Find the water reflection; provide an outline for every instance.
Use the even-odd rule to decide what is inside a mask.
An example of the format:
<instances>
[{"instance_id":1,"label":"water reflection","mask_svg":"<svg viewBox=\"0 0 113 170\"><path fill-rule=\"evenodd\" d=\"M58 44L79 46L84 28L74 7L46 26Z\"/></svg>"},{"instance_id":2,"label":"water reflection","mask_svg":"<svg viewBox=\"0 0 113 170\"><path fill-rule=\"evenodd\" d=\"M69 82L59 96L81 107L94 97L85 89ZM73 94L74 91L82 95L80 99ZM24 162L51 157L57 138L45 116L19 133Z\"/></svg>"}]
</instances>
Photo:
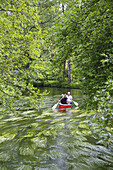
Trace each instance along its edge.
<instances>
[{"instance_id":1,"label":"water reflection","mask_svg":"<svg viewBox=\"0 0 113 170\"><path fill-rule=\"evenodd\" d=\"M71 110L64 112L53 112L51 108L59 98L61 93L59 90L58 97L56 93L54 89L54 100L52 94L45 98L45 104L40 112L34 110L18 111L18 115L10 114L7 116L1 112L0 117L1 118L0 123L0 169L6 169L30 170L37 169L52 170L67 170L71 169L76 170L93 170L98 169L109 170L113 169L113 154L111 150L101 145L96 144L97 140L94 136L92 132L89 128L90 121L89 121L87 113L81 111L73 107ZM73 95L80 103L81 94L75 93L73 91Z\"/></svg>"}]
</instances>

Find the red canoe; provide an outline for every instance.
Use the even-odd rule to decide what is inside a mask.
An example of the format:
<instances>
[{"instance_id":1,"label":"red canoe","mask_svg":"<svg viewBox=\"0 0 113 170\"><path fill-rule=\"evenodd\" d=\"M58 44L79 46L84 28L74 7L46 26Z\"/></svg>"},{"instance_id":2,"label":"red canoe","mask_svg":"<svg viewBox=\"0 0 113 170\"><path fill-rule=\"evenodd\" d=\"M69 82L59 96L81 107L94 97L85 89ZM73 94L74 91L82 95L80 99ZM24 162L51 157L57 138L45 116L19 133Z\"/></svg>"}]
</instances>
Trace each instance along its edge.
<instances>
[{"instance_id":1,"label":"red canoe","mask_svg":"<svg viewBox=\"0 0 113 170\"><path fill-rule=\"evenodd\" d=\"M61 104L60 102L59 107L59 109L63 109L72 107L72 104Z\"/></svg>"}]
</instances>

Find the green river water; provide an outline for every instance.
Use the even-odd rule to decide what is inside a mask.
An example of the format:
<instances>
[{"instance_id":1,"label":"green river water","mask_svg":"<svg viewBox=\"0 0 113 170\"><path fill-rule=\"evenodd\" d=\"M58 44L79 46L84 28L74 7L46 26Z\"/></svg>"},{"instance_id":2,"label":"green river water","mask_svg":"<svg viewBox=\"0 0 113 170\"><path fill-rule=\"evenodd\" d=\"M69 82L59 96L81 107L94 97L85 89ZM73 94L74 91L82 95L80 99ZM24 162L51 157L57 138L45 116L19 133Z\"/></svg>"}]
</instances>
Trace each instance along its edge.
<instances>
[{"instance_id":1,"label":"green river water","mask_svg":"<svg viewBox=\"0 0 113 170\"><path fill-rule=\"evenodd\" d=\"M21 108L21 102L16 106L19 110L17 114L7 114L0 111L0 170L63 170L113 170L113 142L110 147L106 147L98 143L98 138L93 134L93 130L91 128L91 123L87 113L73 107L67 111L62 113L57 110L53 111L52 106L57 103L60 97L63 92L67 93L69 89L62 90L64 89L52 88L48 88L46 89L51 92L49 94L45 99L45 103L40 111L30 109L25 106ZM79 90L72 89L71 91L73 96L73 99L79 103L82 103L83 96ZM42 91L47 88L43 88L40 90Z\"/></svg>"}]
</instances>

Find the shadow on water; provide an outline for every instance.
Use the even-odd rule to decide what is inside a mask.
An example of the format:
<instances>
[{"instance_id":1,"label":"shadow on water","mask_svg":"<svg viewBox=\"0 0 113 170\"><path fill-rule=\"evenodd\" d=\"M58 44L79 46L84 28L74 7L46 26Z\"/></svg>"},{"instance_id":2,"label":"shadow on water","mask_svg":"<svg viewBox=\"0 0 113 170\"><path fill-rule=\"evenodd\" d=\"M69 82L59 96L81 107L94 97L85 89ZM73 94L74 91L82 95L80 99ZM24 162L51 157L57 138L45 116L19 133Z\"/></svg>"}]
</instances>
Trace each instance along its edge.
<instances>
[{"instance_id":1,"label":"shadow on water","mask_svg":"<svg viewBox=\"0 0 113 170\"><path fill-rule=\"evenodd\" d=\"M58 90L52 89L48 97L45 98L45 103L42 110L39 112L32 110L21 111L16 115L10 114L6 117L4 113L0 113L0 169L6 169L31 170L35 169L44 170L96 170L94 169L103 170L113 170L113 152L109 149L104 146L97 144L97 141L89 127L90 121L86 112L80 111L79 109L75 109L75 107L64 112L59 112L57 109L56 112L52 111L51 107L57 102L63 90ZM82 95L79 91L73 90L72 93L74 98L77 102L81 102Z\"/></svg>"}]
</instances>

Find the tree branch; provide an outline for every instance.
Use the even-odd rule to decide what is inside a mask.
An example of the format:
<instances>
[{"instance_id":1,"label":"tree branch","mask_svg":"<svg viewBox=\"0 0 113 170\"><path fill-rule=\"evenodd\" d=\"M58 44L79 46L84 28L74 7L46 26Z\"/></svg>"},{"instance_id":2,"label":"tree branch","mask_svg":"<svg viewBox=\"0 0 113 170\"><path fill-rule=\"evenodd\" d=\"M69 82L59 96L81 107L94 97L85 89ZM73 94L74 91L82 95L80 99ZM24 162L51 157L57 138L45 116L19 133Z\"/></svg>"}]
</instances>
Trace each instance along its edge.
<instances>
[{"instance_id":1,"label":"tree branch","mask_svg":"<svg viewBox=\"0 0 113 170\"><path fill-rule=\"evenodd\" d=\"M10 96L8 97L12 97L16 98L16 96L13 96L5 92L1 89L0 90L0 91L6 95Z\"/></svg>"}]
</instances>

